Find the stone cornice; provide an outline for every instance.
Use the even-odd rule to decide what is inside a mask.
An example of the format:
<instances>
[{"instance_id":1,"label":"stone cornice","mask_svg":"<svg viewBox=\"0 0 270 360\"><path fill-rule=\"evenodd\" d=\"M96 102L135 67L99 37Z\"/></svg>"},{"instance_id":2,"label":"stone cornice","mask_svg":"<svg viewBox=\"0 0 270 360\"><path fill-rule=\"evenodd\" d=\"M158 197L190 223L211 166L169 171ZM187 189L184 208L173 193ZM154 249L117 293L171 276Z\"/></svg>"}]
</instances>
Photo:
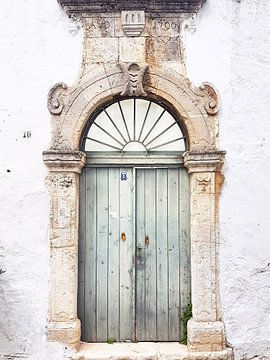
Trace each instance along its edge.
<instances>
[{"instance_id":1,"label":"stone cornice","mask_svg":"<svg viewBox=\"0 0 270 360\"><path fill-rule=\"evenodd\" d=\"M53 150L48 151L43 151L43 160L47 167L49 168L50 172L71 172L80 173L85 164L86 160L86 155L82 152L78 151L72 152L64 152Z\"/></svg>"},{"instance_id":2,"label":"stone cornice","mask_svg":"<svg viewBox=\"0 0 270 360\"><path fill-rule=\"evenodd\" d=\"M147 12L156 13L162 12L165 13L193 13L198 11L207 0L168 0L170 1L162 0L135 0L131 1L121 0L93 0L58 0L59 4L70 14L75 13L85 13L89 12L94 13L102 13L126 10L143 10Z\"/></svg>"},{"instance_id":3,"label":"stone cornice","mask_svg":"<svg viewBox=\"0 0 270 360\"><path fill-rule=\"evenodd\" d=\"M220 171L224 163L225 151L212 151L210 152L206 152L202 153L198 152L186 152L184 156L184 163L185 167L187 167L189 173L198 172L209 172Z\"/></svg>"}]
</instances>

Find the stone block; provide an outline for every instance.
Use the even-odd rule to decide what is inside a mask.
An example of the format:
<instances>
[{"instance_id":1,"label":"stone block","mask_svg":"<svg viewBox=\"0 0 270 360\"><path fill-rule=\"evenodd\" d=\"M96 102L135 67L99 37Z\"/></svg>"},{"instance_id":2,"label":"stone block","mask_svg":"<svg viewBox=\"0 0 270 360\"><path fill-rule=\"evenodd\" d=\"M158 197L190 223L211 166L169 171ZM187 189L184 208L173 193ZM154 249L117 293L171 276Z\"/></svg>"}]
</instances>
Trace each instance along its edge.
<instances>
[{"instance_id":1,"label":"stone block","mask_svg":"<svg viewBox=\"0 0 270 360\"><path fill-rule=\"evenodd\" d=\"M77 251L77 247L71 246L70 247L58 248L51 248L50 263L51 269L54 269L50 276L49 290L50 294L49 299L49 320L55 322L63 322L74 321L77 316Z\"/></svg>"},{"instance_id":2,"label":"stone block","mask_svg":"<svg viewBox=\"0 0 270 360\"><path fill-rule=\"evenodd\" d=\"M119 58L120 62L124 62L131 63L135 62L138 63L144 63L145 61L145 38L135 37L123 37L121 38L120 39L120 43Z\"/></svg>"},{"instance_id":3,"label":"stone block","mask_svg":"<svg viewBox=\"0 0 270 360\"><path fill-rule=\"evenodd\" d=\"M98 63L103 62L101 63L118 62L118 38L112 37L105 37L103 38L86 38L84 46L84 64L93 63Z\"/></svg>"},{"instance_id":4,"label":"stone block","mask_svg":"<svg viewBox=\"0 0 270 360\"><path fill-rule=\"evenodd\" d=\"M49 322L47 326L47 339L50 341L55 341L60 342L77 347L79 346L79 344L81 333L81 324L79 319L76 319L76 320L68 322Z\"/></svg>"},{"instance_id":5,"label":"stone block","mask_svg":"<svg viewBox=\"0 0 270 360\"><path fill-rule=\"evenodd\" d=\"M225 342L224 327L222 321L208 322L197 322L192 319L190 319L188 323L188 347L189 351L221 351L225 349Z\"/></svg>"}]
</instances>

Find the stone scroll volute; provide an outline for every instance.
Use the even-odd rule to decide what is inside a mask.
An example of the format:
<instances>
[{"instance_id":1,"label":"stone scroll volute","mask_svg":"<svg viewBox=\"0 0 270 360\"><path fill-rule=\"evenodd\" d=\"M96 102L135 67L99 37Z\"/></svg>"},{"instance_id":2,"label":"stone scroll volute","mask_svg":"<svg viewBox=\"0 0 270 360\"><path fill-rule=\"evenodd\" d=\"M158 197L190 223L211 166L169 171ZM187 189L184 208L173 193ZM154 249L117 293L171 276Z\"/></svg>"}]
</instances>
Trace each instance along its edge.
<instances>
[{"instance_id":1,"label":"stone scroll volute","mask_svg":"<svg viewBox=\"0 0 270 360\"><path fill-rule=\"evenodd\" d=\"M65 96L68 88L66 84L62 82L61 82L54 85L49 92L48 96L48 100L47 103L48 109L52 115L60 115L62 112L65 106L64 99Z\"/></svg>"}]
</instances>

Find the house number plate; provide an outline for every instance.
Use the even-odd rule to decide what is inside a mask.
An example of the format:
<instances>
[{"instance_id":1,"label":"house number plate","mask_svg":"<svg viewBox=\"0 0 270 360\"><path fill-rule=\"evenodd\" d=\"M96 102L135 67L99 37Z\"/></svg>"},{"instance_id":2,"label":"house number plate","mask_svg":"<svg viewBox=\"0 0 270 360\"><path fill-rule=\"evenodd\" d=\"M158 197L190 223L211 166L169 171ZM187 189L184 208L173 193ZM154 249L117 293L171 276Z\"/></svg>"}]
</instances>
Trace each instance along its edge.
<instances>
[{"instance_id":1,"label":"house number plate","mask_svg":"<svg viewBox=\"0 0 270 360\"><path fill-rule=\"evenodd\" d=\"M128 179L127 174L127 172L121 172L121 181L126 181Z\"/></svg>"}]
</instances>

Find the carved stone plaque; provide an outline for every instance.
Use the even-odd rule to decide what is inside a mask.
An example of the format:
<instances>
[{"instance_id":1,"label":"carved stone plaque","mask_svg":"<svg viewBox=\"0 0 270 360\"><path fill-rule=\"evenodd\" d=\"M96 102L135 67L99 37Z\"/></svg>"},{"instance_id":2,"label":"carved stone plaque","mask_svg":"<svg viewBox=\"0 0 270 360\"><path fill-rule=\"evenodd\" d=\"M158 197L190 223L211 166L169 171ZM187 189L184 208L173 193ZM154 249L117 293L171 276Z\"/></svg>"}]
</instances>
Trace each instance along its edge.
<instances>
[{"instance_id":1,"label":"carved stone plaque","mask_svg":"<svg viewBox=\"0 0 270 360\"><path fill-rule=\"evenodd\" d=\"M145 26L145 15L144 11L123 11L121 12L122 22L122 26L124 31L127 36L135 37L136 36L140 36Z\"/></svg>"}]
</instances>

